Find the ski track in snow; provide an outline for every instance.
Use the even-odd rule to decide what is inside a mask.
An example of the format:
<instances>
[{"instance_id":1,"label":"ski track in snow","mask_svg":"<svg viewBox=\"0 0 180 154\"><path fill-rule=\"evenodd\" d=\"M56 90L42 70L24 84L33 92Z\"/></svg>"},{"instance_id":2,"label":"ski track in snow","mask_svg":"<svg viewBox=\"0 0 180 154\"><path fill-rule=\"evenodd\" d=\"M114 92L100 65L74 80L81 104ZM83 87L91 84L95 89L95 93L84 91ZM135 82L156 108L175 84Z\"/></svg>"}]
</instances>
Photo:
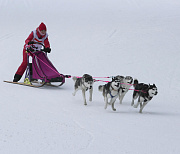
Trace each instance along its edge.
<instances>
[{"instance_id":1,"label":"ski track in snow","mask_svg":"<svg viewBox=\"0 0 180 154\"><path fill-rule=\"evenodd\" d=\"M83 150L88 148L93 140L93 136L92 136L91 132L90 132L86 129L81 126L80 123L79 123L71 117L68 117L65 122L61 124L61 128L60 132L64 132L66 134L66 138L64 142L63 140L65 150L66 149L69 150L69 148L73 151L75 152L73 153L78 153ZM65 112L65 115L69 115L71 113L68 110L63 108L63 112ZM71 139L72 141L74 143L71 143ZM53 114L55 113L50 113ZM68 118L68 123L67 121ZM58 117L58 114L57 115Z\"/></svg>"},{"instance_id":2,"label":"ski track in snow","mask_svg":"<svg viewBox=\"0 0 180 154\"><path fill-rule=\"evenodd\" d=\"M0 36L0 41L4 41L14 36L16 34L12 33L7 34L2 36Z\"/></svg>"}]
</instances>

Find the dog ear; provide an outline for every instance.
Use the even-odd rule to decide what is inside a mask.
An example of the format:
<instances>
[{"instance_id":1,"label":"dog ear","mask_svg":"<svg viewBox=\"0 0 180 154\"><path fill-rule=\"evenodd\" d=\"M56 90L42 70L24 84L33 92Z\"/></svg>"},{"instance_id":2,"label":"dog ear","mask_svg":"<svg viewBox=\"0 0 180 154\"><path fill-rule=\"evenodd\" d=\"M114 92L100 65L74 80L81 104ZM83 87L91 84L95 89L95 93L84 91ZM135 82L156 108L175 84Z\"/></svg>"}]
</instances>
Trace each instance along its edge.
<instances>
[{"instance_id":1,"label":"dog ear","mask_svg":"<svg viewBox=\"0 0 180 154\"><path fill-rule=\"evenodd\" d=\"M81 77L83 81L85 79L85 75L84 75Z\"/></svg>"},{"instance_id":2,"label":"dog ear","mask_svg":"<svg viewBox=\"0 0 180 154\"><path fill-rule=\"evenodd\" d=\"M88 75L86 74L84 74L83 77L84 78Z\"/></svg>"}]
</instances>

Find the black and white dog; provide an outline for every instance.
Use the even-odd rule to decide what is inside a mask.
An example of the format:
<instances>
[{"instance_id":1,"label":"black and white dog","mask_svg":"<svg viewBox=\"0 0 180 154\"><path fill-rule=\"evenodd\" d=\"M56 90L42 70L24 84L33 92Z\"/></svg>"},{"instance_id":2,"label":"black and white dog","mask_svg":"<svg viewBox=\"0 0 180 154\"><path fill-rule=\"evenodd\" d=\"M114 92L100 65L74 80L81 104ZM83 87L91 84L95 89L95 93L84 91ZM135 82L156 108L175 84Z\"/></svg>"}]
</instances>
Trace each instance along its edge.
<instances>
[{"instance_id":1,"label":"black and white dog","mask_svg":"<svg viewBox=\"0 0 180 154\"><path fill-rule=\"evenodd\" d=\"M119 100L121 105L122 103L122 101L124 97L129 90L129 89L132 85L133 81L133 78L130 76L125 76L127 77L121 76L119 76L119 75L115 77L119 78L121 86L120 84Z\"/></svg>"},{"instance_id":2,"label":"black and white dog","mask_svg":"<svg viewBox=\"0 0 180 154\"><path fill-rule=\"evenodd\" d=\"M108 84L102 85L101 84L98 88L101 93L102 91L102 93L104 97L105 105L105 109L107 108L108 104L112 106L112 110L115 111L117 110L114 108L114 104L116 100L119 95L120 85L120 81L117 77L113 77L115 78L112 78L112 81L107 83ZM108 102L108 100L110 97L110 102Z\"/></svg>"},{"instance_id":3,"label":"black and white dog","mask_svg":"<svg viewBox=\"0 0 180 154\"><path fill-rule=\"evenodd\" d=\"M142 111L145 106L153 97L153 96L157 95L158 91L157 92L157 88L155 84L151 85L150 84L138 83L138 81L136 78L134 81L134 88L135 88L134 90L131 106L135 106L133 107L136 108L139 106L140 103L140 108L139 113L142 113ZM138 101L136 105L134 105L134 100L137 99L138 97Z\"/></svg>"},{"instance_id":4,"label":"black and white dog","mask_svg":"<svg viewBox=\"0 0 180 154\"><path fill-rule=\"evenodd\" d=\"M80 90L82 90L83 99L84 101L84 105L87 105L85 93L88 89L89 91L89 101L92 101L93 85L94 81L91 75L87 74L84 74L83 77L79 78L75 77L73 77L74 82L75 80L74 91L73 96L75 96L77 91Z\"/></svg>"}]
</instances>

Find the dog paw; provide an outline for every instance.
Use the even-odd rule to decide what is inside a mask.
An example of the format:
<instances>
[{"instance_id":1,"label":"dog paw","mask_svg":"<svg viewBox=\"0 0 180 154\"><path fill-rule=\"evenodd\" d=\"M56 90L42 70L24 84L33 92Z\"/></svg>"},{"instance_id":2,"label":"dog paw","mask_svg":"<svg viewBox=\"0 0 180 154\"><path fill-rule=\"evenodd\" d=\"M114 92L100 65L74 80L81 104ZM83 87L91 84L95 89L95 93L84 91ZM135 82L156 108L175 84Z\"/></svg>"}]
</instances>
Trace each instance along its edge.
<instances>
[{"instance_id":1,"label":"dog paw","mask_svg":"<svg viewBox=\"0 0 180 154\"><path fill-rule=\"evenodd\" d=\"M139 106L135 105L132 107L136 108Z\"/></svg>"},{"instance_id":2,"label":"dog paw","mask_svg":"<svg viewBox=\"0 0 180 154\"><path fill-rule=\"evenodd\" d=\"M114 111L116 111L115 107L113 110Z\"/></svg>"},{"instance_id":3,"label":"dog paw","mask_svg":"<svg viewBox=\"0 0 180 154\"><path fill-rule=\"evenodd\" d=\"M73 96L76 96L74 95L76 94L72 93Z\"/></svg>"}]
</instances>

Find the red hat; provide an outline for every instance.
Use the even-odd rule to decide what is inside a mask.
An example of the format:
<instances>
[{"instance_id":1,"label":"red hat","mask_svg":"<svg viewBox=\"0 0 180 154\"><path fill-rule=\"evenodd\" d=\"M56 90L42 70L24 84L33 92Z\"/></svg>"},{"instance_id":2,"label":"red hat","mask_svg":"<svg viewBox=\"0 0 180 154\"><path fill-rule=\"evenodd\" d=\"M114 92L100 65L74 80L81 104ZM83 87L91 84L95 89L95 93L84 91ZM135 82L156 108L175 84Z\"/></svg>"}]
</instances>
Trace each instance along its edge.
<instances>
[{"instance_id":1,"label":"red hat","mask_svg":"<svg viewBox=\"0 0 180 154\"><path fill-rule=\"evenodd\" d=\"M39 28L38 26L39 31L45 30L46 32L46 25L42 22L39 26Z\"/></svg>"}]
</instances>

